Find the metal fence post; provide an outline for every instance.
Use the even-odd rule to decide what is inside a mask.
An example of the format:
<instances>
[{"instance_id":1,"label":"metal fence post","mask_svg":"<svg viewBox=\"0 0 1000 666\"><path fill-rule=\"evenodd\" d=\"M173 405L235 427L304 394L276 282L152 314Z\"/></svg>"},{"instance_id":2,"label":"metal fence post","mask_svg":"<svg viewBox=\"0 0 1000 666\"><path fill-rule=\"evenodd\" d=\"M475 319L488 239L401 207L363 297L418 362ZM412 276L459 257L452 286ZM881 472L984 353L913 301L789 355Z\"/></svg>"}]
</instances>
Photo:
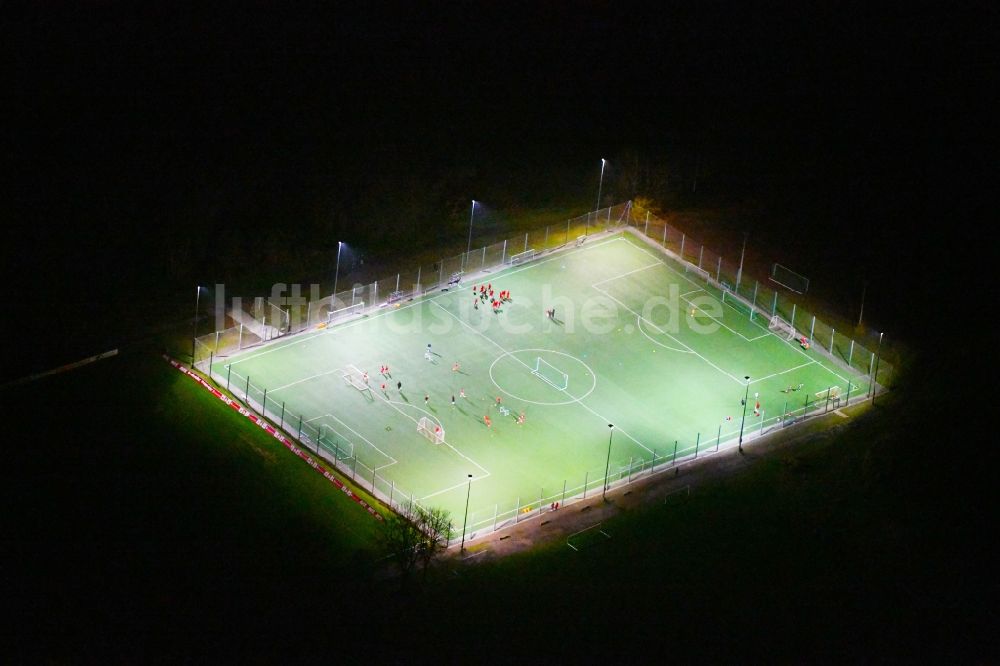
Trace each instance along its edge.
<instances>
[{"instance_id":1,"label":"metal fence post","mask_svg":"<svg viewBox=\"0 0 1000 666\"><path fill-rule=\"evenodd\" d=\"M704 245L700 245L698 264L699 269L703 268L702 267L703 258L704 250Z\"/></svg>"},{"instance_id":2,"label":"metal fence post","mask_svg":"<svg viewBox=\"0 0 1000 666\"><path fill-rule=\"evenodd\" d=\"M644 235L648 237L649 217L649 211L647 211L645 221Z\"/></svg>"},{"instance_id":3,"label":"metal fence post","mask_svg":"<svg viewBox=\"0 0 1000 666\"><path fill-rule=\"evenodd\" d=\"M809 337L810 341L814 339L814 330L816 319L815 315L814 315L811 320L810 329L810 333Z\"/></svg>"},{"instance_id":4,"label":"metal fence post","mask_svg":"<svg viewBox=\"0 0 1000 666\"><path fill-rule=\"evenodd\" d=\"M266 418L266 402L267 390L265 387L263 394L263 399L261 409L261 413L264 418Z\"/></svg>"},{"instance_id":5,"label":"metal fence post","mask_svg":"<svg viewBox=\"0 0 1000 666\"><path fill-rule=\"evenodd\" d=\"M248 407L250 403L249 392L250 377L248 374L247 378L245 390L245 398L247 402Z\"/></svg>"},{"instance_id":6,"label":"metal fence post","mask_svg":"<svg viewBox=\"0 0 1000 666\"><path fill-rule=\"evenodd\" d=\"M587 486L589 474L589 470L588 472L585 472L585 481L583 487L583 499L587 498L586 497Z\"/></svg>"},{"instance_id":7,"label":"metal fence post","mask_svg":"<svg viewBox=\"0 0 1000 666\"><path fill-rule=\"evenodd\" d=\"M718 427L717 439L716 448L716 452L718 451L721 440L721 422Z\"/></svg>"},{"instance_id":8,"label":"metal fence post","mask_svg":"<svg viewBox=\"0 0 1000 666\"><path fill-rule=\"evenodd\" d=\"M298 432L297 439L301 440L302 425L303 421L303 417L301 414L300 417L298 427Z\"/></svg>"},{"instance_id":9,"label":"metal fence post","mask_svg":"<svg viewBox=\"0 0 1000 666\"><path fill-rule=\"evenodd\" d=\"M790 323L793 330L794 330L795 323L796 309L796 305L797 304L793 303Z\"/></svg>"},{"instance_id":10,"label":"metal fence post","mask_svg":"<svg viewBox=\"0 0 1000 666\"><path fill-rule=\"evenodd\" d=\"M675 441L672 460L672 465L676 460L676 456L678 444L678 440L675 440Z\"/></svg>"},{"instance_id":11,"label":"metal fence post","mask_svg":"<svg viewBox=\"0 0 1000 666\"><path fill-rule=\"evenodd\" d=\"M505 264L506 252L507 241L506 238L503 242L502 254L501 261L501 265Z\"/></svg>"},{"instance_id":12,"label":"metal fence post","mask_svg":"<svg viewBox=\"0 0 1000 666\"><path fill-rule=\"evenodd\" d=\"M279 428L283 430L283 421L285 410L285 403L286 402L282 401L281 413L280 417Z\"/></svg>"},{"instance_id":13,"label":"metal fence post","mask_svg":"<svg viewBox=\"0 0 1000 666\"><path fill-rule=\"evenodd\" d=\"M832 356L833 352L833 349L835 333L835 329L831 327L831 332L829 348L829 352Z\"/></svg>"},{"instance_id":14,"label":"metal fence post","mask_svg":"<svg viewBox=\"0 0 1000 666\"><path fill-rule=\"evenodd\" d=\"M697 458L699 449L700 441L700 431L696 436L696 445L695 456L693 457Z\"/></svg>"},{"instance_id":15,"label":"metal fence post","mask_svg":"<svg viewBox=\"0 0 1000 666\"><path fill-rule=\"evenodd\" d=\"M667 242L667 226L668 225L664 224L663 235L663 239L662 243L664 247L665 248L666 248Z\"/></svg>"},{"instance_id":16,"label":"metal fence post","mask_svg":"<svg viewBox=\"0 0 1000 666\"><path fill-rule=\"evenodd\" d=\"M545 228L545 234L543 244L543 249L546 249L548 246L548 244L549 226L547 225Z\"/></svg>"},{"instance_id":17,"label":"metal fence post","mask_svg":"<svg viewBox=\"0 0 1000 666\"><path fill-rule=\"evenodd\" d=\"M684 255L684 250L686 238L686 234L682 233L679 256L683 261Z\"/></svg>"},{"instance_id":18,"label":"metal fence post","mask_svg":"<svg viewBox=\"0 0 1000 666\"><path fill-rule=\"evenodd\" d=\"M519 495L516 500L514 514L514 521L516 525L518 522L519 513L520 509L520 500Z\"/></svg>"},{"instance_id":19,"label":"metal fence post","mask_svg":"<svg viewBox=\"0 0 1000 666\"><path fill-rule=\"evenodd\" d=\"M495 508L493 526L493 532L495 532L497 528L498 508L498 504L499 503L495 504Z\"/></svg>"},{"instance_id":20,"label":"metal fence post","mask_svg":"<svg viewBox=\"0 0 1000 666\"><path fill-rule=\"evenodd\" d=\"M226 389L228 392L230 388L230 382L231 372L232 370L231 365L227 367ZM874 354L872 358L874 359Z\"/></svg>"},{"instance_id":21,"label":"metal fence post","mask_svg":"<svg viewBox=\"0 0 1000 666\"><path fill-rule=\"evenodd\" d=\"M772 304L771 317L775 316L776 312L778 292L776 290L773 297Z\"/></svg>"},{"instance_id":22,"label":"metal fence post","mask_svg":"<svg viewBox=\"0 0 1000 666\"><path fill-rule=\"evenodd\" d=\"M848 361L847 359L847 362L850 367L852 361L855 342L852 338L850 342Z\"/></svg>"},{"instance_id":23,"label":"metal fence post","mask_svg":"<svg viewBox=\"0 0 1000 666\"><path fill-rule=\"evenodd\" d=\"M566 480L564 480L563 489L561 497L560 504L564 503L565 499L566 489Z\"/></svg>"},{"instance_id":24,"label":"metal fence post","mask_svg":"<svg viewBox=\"0 0 1000 666\"><path fill-rule=\"evenodd\" d=\"M526 252L528 248L528 239L529 235L526 231L525 235L524 246L524 250L522 251Z\"/></svg>"}]
</instances>

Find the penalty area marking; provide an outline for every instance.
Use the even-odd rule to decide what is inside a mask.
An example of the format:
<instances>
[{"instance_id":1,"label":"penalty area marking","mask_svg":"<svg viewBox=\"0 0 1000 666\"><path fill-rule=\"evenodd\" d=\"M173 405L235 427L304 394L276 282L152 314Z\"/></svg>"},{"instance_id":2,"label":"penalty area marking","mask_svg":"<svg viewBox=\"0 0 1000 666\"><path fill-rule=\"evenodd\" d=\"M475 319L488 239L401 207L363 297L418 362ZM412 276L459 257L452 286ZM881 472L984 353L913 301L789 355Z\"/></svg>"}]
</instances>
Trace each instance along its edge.
<instances>
[{"instance_id":1,"label":"penalty area marking","mask_svg":"<svg viewBox=\"0 0 1000 666\"><path fill-rule=\"evenodd\" d=\"M668 350L680 353L690 354L695 353L692 351L671 347L652 338L643 328L641 324L644 318L637 314L637 327L640 332L652 342Z\"/></svg>"}]
</instances>

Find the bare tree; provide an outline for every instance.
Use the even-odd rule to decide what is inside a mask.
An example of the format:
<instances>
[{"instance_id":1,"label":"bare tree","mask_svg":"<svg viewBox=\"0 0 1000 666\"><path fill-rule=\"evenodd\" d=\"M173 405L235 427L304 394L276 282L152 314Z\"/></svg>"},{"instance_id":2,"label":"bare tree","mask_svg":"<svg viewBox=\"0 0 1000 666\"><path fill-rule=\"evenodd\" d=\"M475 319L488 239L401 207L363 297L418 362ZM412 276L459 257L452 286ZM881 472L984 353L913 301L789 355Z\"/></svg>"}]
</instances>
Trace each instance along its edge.
<instances>
[{"instance_id":1,"label":"bare tree","mask_svg":"<svg viewBox=\"0 0 1000 666\"><path fill-rule=\"evenodd\" d=\"M451 535L451 519L448 511L436 507L428 509L418 506L416 518L422 537L418 549L418 558L422 565L424 579L426 579L427 570L430 563L438 553L446 549Z\"/></svg>"},{"instance_id":2,"label":"bare tree","mask_svg":"<svg viewBox=\"0 0 1000 666\"><path fill-rule=\"evenodd\" d=\"M385 521L381 539L382 543L395 559L400 571L400 590L405 589L413 569L421 558L421 546L425 537L416 523L402 516L396 515L390 515Z\"/></svg>"}]
</instances>

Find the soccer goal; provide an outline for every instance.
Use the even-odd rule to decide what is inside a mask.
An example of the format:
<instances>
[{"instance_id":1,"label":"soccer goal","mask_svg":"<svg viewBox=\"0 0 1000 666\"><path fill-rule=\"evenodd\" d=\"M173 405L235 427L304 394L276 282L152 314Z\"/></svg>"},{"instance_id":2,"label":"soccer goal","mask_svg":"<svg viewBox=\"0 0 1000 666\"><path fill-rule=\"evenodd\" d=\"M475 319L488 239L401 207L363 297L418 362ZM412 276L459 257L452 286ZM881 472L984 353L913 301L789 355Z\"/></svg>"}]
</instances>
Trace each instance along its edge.
<instances>
[{"instance_id":1,"label":"soccer goal","mask_svg":"<svg viewBox=\"0 0 1000 666\"><path fill-rule=\"evenodd\" d=\"M788 340L791 340L796 337L796 332L794 326L777 315L771 317L769 325L769 329Z\"/></svg>"},{"instance_id":2,"label":"soccer goal","mask_svg":"<svg viewBox=\"0 0 1000 666\"><path fill-rule=\"evenodd\" d=\"M510 258L510 265L516 265L527 262L535 258L536 250L532 248L520 253L512 255Z\"/></svg>"},{"instance_id":3,"label":"soccer goal","mask_svg":"<svg viewBox=\"0 0 1000 666\"><path fill-rule=\"evenodd\" d=\"M436 444L445 442L445 432L442 427L427 417L421 417L418 422L417 427L418 432L429 440Z\"/></svg>"},{"instance_id":4,"label":"soccer goal","mask_svg":"<svg viewBox=\"0 0 1000 666\"><path fill-rule=\"evenodd\" d=\"M536 364L531 373L535 375L558 390L565 391L568 387L568 374L563 372L540 357L536 357Z\"/></svg>"},{"instance_id":5,"label":"soccer goal","mask_svg":"<svg viewBox=\"0 0 1000 666\"><path fill-rule=\"evenodd\" d=\"M370 390L367 373L364 372L352 365L348 365L343 372L343 377L346 383L358 390L363 392Z\"/></svg>"},{"instance_id":6,"label":"soccer goal","mask_svg":"<svg viewBox=\"0 0 1000 666\"><path fill-rule=\"evenodd\" d=\"M684 267L686 273L692 273L698 276L706 282L711 282L711 276L709 272L689 262L685 262Z\"/></svg>"},{"instance_id":7,"label":"soccer goal","mask_svg":"<svg viewBox=\"0 0 1000 666\"><path fill-rule=\"evenodd\" d=\"M353 315L359 314L363 312L365 304L362 300L352 305L332 311L330 311L327 316L327 325L331 325Z\"/></svg>"},{"instance_id":8,"label":"soccer goal","mask_svg":"<svg viewBox=\"0 0 1000 666\"><path fill-rule=\"evenodd\" d=\"M328 451L334 454L336 460L346 459L352 457L354 452L354 445L352 441L345 437L340 433L325 424L321 424L317 439L318 444Z\"/></svg>"}]
</instances>

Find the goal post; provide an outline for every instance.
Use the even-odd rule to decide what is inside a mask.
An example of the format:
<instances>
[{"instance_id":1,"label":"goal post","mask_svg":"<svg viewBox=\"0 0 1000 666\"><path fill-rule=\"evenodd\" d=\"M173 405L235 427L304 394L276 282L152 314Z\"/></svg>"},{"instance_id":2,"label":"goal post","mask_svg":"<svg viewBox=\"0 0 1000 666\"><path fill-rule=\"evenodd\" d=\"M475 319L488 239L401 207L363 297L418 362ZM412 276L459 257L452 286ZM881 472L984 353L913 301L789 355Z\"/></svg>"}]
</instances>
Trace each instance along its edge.
<instances>
[{"instance_id":1,"label":"goal post","mask_svg":"<svg viewBox=\"0 0 1000 666\"><path fill-rule=\"evenodd\" d=\"M777 315L771 317L769 325L769 329L787 340L793 340L796 336L796 331L793 325L783 319Z\"/></svg>"},{"instance_id":2,"label":"goal post","mask_svg":"<svg viewBox=\"0 0 1000 666\"><path fill-rule=\"evenodd\" d=\"M350 364L342 371L342 376L346 383L356 389L363 392L370 390L367 373Z\"/></svg>"},{"instance_id":3,"label":"goal post","mask_svg":"<svg viewBox=\"0 0 1000 666\"><path fill-rule=\"evenodd\" d=\"M445 431L441 426L427 417L422 417L418 420L417 431L426 438L436 444L445 442Z\"/></svg>"},{"instance_id":4,"label":"goal post","mask_svg":"<svg viewBox=\"0 0 1000 666\"><path fill-rule=\"evenodd\" d=\"M358 302L350 306L330 311L327 315L326 322L325 322L328 326L336 323L344 319L353 315L362 313L366 304L362 301L358 301Z\"/></svg>"},{"instance_id":5,"label":"goal post","mask_svg":"<svg viewBox=\"0 0 1000 666\"><path fill-rule=\"evenodd\" d=\"M555 367L540 357L536 357L536 363L532 373L558 390L563 391L567 390L568 386L568 374Z\"/></svg>"},{"instance_id":6,"label":"goal post","mask_svg":"<svg viewBox=\"0 0 1000 666\"><path fill-rule=\"evenodd\" d=\"M534 259L536 253L535 249L532 248L525 251L511 256L509 260L510 265L517 265Z\"/></svg>"}]
</instances>

